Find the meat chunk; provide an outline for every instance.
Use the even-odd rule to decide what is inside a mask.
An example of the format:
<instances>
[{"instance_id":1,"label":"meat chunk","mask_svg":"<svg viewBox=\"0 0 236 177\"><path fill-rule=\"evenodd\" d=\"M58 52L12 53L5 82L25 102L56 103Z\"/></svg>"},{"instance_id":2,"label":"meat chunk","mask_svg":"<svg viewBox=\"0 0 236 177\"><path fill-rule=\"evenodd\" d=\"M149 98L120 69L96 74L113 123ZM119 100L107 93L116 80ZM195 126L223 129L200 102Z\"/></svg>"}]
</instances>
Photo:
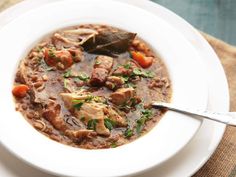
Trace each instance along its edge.
<instances>
[{"instance_id":1,"label":"meat chunk","mask_svg":"<svg viewBox=\"0 0 236 177\"><path fill-rule=\"evenodd\" d=\"M97 103L94 102L90 103L84 103L78 112L78 110L75 111L77 117L81 119L84 118L84 122L86 122L86 123L91 119L104 119L104 114L103 109L105 106L105 105L101 103Z\"/></svg>"},{"instance_id":2,"label":"meat chunk","mask_svg":"<svg viewBox=\"0 0 236 177\"><path fill-rule=\"evenodd\" d=\"M61 107L58 103L57 105L50 104L43 113L42 116L52 124L54 128L55 127L58 131L59 130L63 132L68 128L66 124L62 118L60 117L60 113Z\"/></svg>"},{"instance_id":3,"label":"meat chunk","mask_svg":"<svg viewBox=\"0 0 236 177\"><path fill-rule=\"evenodd\" d=\"M104 119L108 117L115 122L116 122L116 125L122 127L127 126L127 123L125 118L120 116L116 111L107 105L106 104L89 99L93 95L91 95L87 92L81 91L83 92L75 93L61 93L62 98L67 108L70 109L76 118L81 120L82 121L87 125L88 129L93 129L98 135L109 136L110 132L108 128L106 128L105 124ZM74 108L73 104L74 106L79 101L81 101L82 105L78 108L80 109Z\"/></svg>"},{"instance_id":4,"label":"meat chunk","mask_svg":"<svg viewBox=\"0 0 236 177\"><path fill-rule=\"evenodd\" d=\"M105 83L109 73L108 72L106 69L100 68L95 68L92 73L90 81L90 84L93 86L101 86Z\"/></svg>"},{"instance_id":5,"label":"meat chunk","mask_svg":"<svg viewBox=\"0 0 236 177\"><path fill-rule=\"evenodd\" d=\"M105 82L106 87L107 87L112 90L115 89L122 87L122 86L125 82L124 81L121 77L115 76L109 76L107 79L106 84Z\"/></svg>"},{"instance_id":6,"label":"meat chunk","mask_svg":"<svg viewBox=\"0 0 236 177\"><path fill-rule=\"evenodd\" d=\"M62 93L60 94L64 102L65 106L69 109L73 108L73 105L76 104L72 101L75 100L84 100L91 96L89 93L82 90L83 91L71 93Z\"/></svg>"},{"instance_id":7,"label":"meat chunk","mask_svg":"<svg viewBox=\"0 0 236 177\"><path fill-rule=\"evenodd\" d=\"M112 75L121 76L131 76L133 72L134 69L138 67L137 64L132 61L130 61L128 62L123 65L117 67L112 74Z\"/></svg>"},{"instance_id":8,"label":"meat chunk","mask_svg":"<svg viewBox=\"0 0 236 177\"><path fill-rule=\"evenodd\" d=\"M81 49L79 48L73 48L75 47L68 49L68 50L72 56L74 62L80 62L83 58L83 53Z\"/></svg>"},{"instance_id":9,"label":"meat chunk","mask_svg":"<svg viewBox=\"0 0 236 177\"><path fill-rule=\"evenodd\" d=\"M113 59L112 57L100 55L101 56L97 56L95 62L94 68L101 68L105 69L109 72L111 71L113 63Z\"/></svg>"},{"instance_id":10,"label":"meat chunk","mask_svg":"<svg viewBox=\"0 0 236 177\"><path fill-rule=\"evenodd\" d=\"M16 82L18 82L24 84L28 82L27 76L28 72L28 70L25 65L23 60L22 62L21 60L21 62L18 69L16 76L16 80L15 78Z\"/></svg>"},{"instance_id":11,"label":"meat chunk","mask_svg":"<svg viewBox=\"0 0 236 177\"><path fill-rule=\"evenodd\" d=\"M110 119L116 123L116 126L121 127L127 126L127 122L125 118L119 115L115 110L110 107L106 107L104 110L105 114L107 114L109 118Z\"/></svg>"},{"instance_id":12,"label":"meat chunk","mask_svg":"<svg viewBox=\"0 0 236 177\"><path fill-rule=\"evenodd\" d=\"M104 104L100 103L95 103L91 102L93 103L84 103L80 110L75 112L76 116L77 117L84 118L84 122L88 123L90 120L96 120L95 131L100 135L109 136L110 134L110 133L109 129L106 128L104 124L104 114L103 110L105 106Z\"/></svg>"},{"instance_id":13,"label":"meat chunk","mask_svg":"<svg viewBox=\"0 0 236 177\"><path fill-rule=\"evenodd\" d=\"M113 63L113 58L106 56L105 56L102 55L97 57L95 62L94 69L93 69L90 81L90 84L93 86L100 86L104 85L105 82L108 76L110 71L111 71Z\"/></svg>"},{"instance_id":14,"label":"meat chunk","mask_svg":"<svg viewBox=\"0 0 236 177\"><path fill-rule=\"evenodd\" d=\"M134 97L135 92L133 88L121 88L119 89L115 92L110 95L111 100L114 104L119 105L125 104L128 101L132 98Z\"/></svg>"},{"instance_id":15,"label":"meat chunk","mask_svg":"<svg viewBox=\"0 0 236 177\"><path fill-rule=\"evenodd\" d=\"M85 130L67 130L65 131L65 135L73 139L80 140L86 138L91 138L97 135L97 133L95 131L91 130L83 129Z\"/></svg>"}]
</instances>

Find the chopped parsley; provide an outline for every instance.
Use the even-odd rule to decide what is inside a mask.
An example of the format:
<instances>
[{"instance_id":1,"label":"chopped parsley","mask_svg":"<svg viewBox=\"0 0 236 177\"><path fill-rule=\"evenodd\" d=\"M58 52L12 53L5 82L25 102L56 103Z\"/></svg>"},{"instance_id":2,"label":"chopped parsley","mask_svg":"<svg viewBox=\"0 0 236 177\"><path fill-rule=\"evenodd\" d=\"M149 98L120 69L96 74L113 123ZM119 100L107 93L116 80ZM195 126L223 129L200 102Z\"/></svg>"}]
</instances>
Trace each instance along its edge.
<instances>
[{"instance_id":1,"label":"chopped parsley","mask_svg":"<svg viewBox=\"0 0 236 177\"><path fill-rule=\"evenodd\" d=\"M139 68L134 68L133 73L134 76L138 76L148 78L153 78L154 77L154 73L153 73L150 71L143 71Z\"/></svg>"},{"instance_id":2,"label":"chopped parsley","mask_svg":"<svg viewBox=\"0 0 236 177\"><path fill-rule=\"evenodd\" d=\"M101 102L101 98L97 96L90 95L85 99L81 100L77 100L75 99L71 101L74 103L73 107L78 110L80 110L80 109L85 102L89 102L93 101L97 102Z\"/></svg>"},{"instance_id":3,"label":"chopped parsley","mask_svg":"<svg viewBox=\"0 0 236 177\"><path fill-rule=\"evenodd\" d=\"M67 70L63 75L64 78L67 78L72 77L76 79L78 79L82 81L86 81L90 79L88 75L85 73L81 73L77 75L73 75L71 70Z\"/></svg>"},{"instance_id":4,"label":"chopped parsley","mask_svg":"<svg viewBox=\"0 0 236 177\"><path fill-rule=\"evenodd\" d=\"M49 57L52 58L56 58L56 56L53 50L51 49L49 49L48 54Z\"/></svg>"},{"instance_id":5,"label":"chopped parsley","mask_svg":"<svg viewBox=\"0 0 236 177\"><path fill-rule=\"evenodd\" d=\"M114 148L118 146L116 142L112 142L110 146L112 148Z\"/></svg>"},{"instance_id":6,"label":"chopped parsley","mask_svg":"<svg viewBox=\"0 0 236 177\"><path fill-rule=\"evenodd\" d=\"M68 89L69 80L68 79L64 79L64 88Z\"/></svg>"},{"instance_id":7,"label":"chopped parsley","mask_svg":"<svg viewBox=\"0 0 236 177\"><path fill-rule=\"evenodd\" d=\"M77 102L79 103L73 105L73 106L75 109L80 110L82 106L84 103L82 100L81 102ZM78 99L78 101L79 101L79 100Z\"/></svg>"},{"instance_id":8,"label":"chopped parsley","mask_svg":"<svg viewBox=\"0 0 236 177\"><path fill-rule=\"evenodd\" d=\"M96 130L96 125L98 122L98 120L96 119L92 119L88 121L87 128L91 130Z\"/></svg>"},{"instance_id":9,"label":"chopped parsley","mask_svg":"<svg viewBox=\"0 0 236 177\"><path fill-rule=\"evenodd\" d=\"M116 124L115 122L108 118L105 118L104 121L104 123L107 129L108 128L110 130L112 130Z\"/></svg>"},{"instance_id":10,"label":"chopped parsley","mask_svg":"<svg viewBox=\"0 0 236 177\"><path fill-rule=\"evenodd\" d=\"M127 128L124 133L124 135L126 138L130 138L133 134L133 130L129 128Z\"/></svg>"},{"instance_id":11,"label":"chopped parsley","mask_svg":"<svg viewBox=\"0 0 236 177\"><path fill-rule=\"evenodd\" d=\"M42 51L42 47L38 46L35 48L36 53L37 52L41 52Z\"/></svg>"},{"instance_id":12,"label":"chopped parsley","mask_svg":"<svg viewBox=\"0 0 236 177\"><path fill-rule=\"evenodd\" d=\"M126 69L130 69L131 67L131 63L127 63L122 66Z\"/></svg>"},{"instance_id":13,"label":"chopped parsley","mask_svg":"<svg viewBox=\"0 0 236 177\"><path fill-rule=\"evenodd\" d=\"M137 125L136 126L136 130L137 134L140 134L143 128L143 127L147 120L149 120L153 114L151 110L149 109L145 109L141 111L141 117L136 121Z\"/></svg>"},{"instance_id":14,"label":"chopped parsley","mask_svg":"<svg viewBox=\"0 0 236 177\"><path fill-rule=\"evenodd\" d=\"M71 77L71 70L67 70L63 75L64 78L68 78Z\"/></svg>"},{"instance_id":15,"label":"chopped parsley","mask_svg":"<svg viewBox=\"0 0 236 177\"><path fill-rule=\"evenodd\" d=\"M101 64L101 61L96 60L95 63L97 65Z\"/></svg>"},{"instance_id":16,"label":"chopped parsley","mask_svg":"<svg viewBox=\"0 0 236 177\"><path fill-rule=\"evenodd\" d=\"M80 119L81 121L85 121L85 117L81 117Z\"/></svg>"},{"instance_id":17,"label":"chopped parsley","mask_svg":"<svg viewBox=\"0 0 236 177\"><path fill-rule=\"evenodd\" d=\"M125 83L129 81L129 77L127 76L121 76L121 78L124 82Z\"/></svg>"},{"instance_id":18,"label":"chopped parsley","mask_svg":"<svg viewBox=\"0 0 236 177\"><path fill-rule=\"evenodd\" d=\"M78 78L82 81L87 81L91 78L85 73L82 73L78 75L77 78Z\"/></svg>"}]
</instances>

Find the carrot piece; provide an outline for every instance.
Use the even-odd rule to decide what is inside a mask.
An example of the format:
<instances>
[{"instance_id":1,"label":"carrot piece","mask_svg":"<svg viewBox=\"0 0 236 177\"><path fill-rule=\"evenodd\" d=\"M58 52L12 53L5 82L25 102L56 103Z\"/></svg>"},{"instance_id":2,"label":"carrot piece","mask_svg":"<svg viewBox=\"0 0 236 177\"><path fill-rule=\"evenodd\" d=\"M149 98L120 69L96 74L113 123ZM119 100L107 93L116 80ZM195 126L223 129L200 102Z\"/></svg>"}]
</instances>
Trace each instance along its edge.
<instances>
[{"instance_id":1,"label":"carrot piece","mask_svg":"<svg viewBox=\"0 0 236 177\"><path fill-rule=\"evenodd\" d=\"M49 49L45 49L44 55L44 59L45 61L48 66L55 66L57 63L56 56L54 52L55 51L53 51Z\"/></svg>"},{"instance_id":2,"label":"carrot piece","mask_svg":"<svg viewBox=\"0 0 236 177\"><path fill-rule=\"evenodd\" d=\"M139 65L143 68L147 68L151 66L153 62L153 58L151 57L147 57L143 55L143 54L139 52L131 51L132 58L136 61L137 61Z\"/></svg>"},{"instance_id":3,"label":"carrot piece","mask_svg":"<svg viewBox=\"0 0 236 177\"><path fill-rule=\"evenodd\" d=\"M25 97L29 89L30 88L26 85L22 84L20 85L14 86L13 91L12 89L12 94L16 97L21 98Z\"/></svg>"},{"instance_id":4,"label":"carrot piece","mask_svg":"<svg viewBox=\"0 0 236 177\"><path fill-rule=\"evenodd\" d=\"M50 66L57 66L57 65L59 62L63 64L64 65L64 69L66 69L72 65L73 64L73 60L71 55L69 51L63 50L58 51L50 49L45 49L44 55L44 59L47 65Z\"/></svg>"}]
</instances>

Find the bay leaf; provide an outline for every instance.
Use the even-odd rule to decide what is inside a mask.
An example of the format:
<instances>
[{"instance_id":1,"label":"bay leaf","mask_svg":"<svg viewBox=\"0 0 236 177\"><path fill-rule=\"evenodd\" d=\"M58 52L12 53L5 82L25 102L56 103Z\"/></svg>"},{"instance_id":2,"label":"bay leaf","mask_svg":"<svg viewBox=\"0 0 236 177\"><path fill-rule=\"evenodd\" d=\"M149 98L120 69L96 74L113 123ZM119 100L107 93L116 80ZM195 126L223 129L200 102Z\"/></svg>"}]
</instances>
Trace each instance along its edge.
<instances>
[{"instance_id":1,"label":"bay leaf","mask_svg":"<svg viewBox=\"0 0 236 177\"><path fill-rule=\"evenodd\" d=\"M130 46L136 35L136 33L132 33L123 31L114 32L108 31L103 31L88 40L84 43L83 42L82 46L86 52L91 53L99 54L103 54L111 56L113 56L120 53L126 52Z\"/></svg>"}]
</instances>

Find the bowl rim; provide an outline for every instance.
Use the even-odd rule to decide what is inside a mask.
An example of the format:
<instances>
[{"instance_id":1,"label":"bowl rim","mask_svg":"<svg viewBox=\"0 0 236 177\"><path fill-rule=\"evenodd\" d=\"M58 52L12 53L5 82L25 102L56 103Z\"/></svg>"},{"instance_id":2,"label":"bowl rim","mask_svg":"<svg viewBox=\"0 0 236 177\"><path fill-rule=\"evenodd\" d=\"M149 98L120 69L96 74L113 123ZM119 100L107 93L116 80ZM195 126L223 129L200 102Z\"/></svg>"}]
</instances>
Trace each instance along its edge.
<instances>
[{"instance_id":1,"label":"bowl rim","mask_svg":"<svg viewBox=\"0 0 236 177\"><path fill-rule=\"evenodd\" d=\"M201 123L200 121L196 121L194 124L196 123L195 131L194 132L191 136L188 141L186 141L184 145L181 148L188 143L188 142L196 132L199 127L200 127ZM16 22L17 22L17 20L26 18L27 14L22 17L20 17L13 21L8 25L5 28L5 31L9 26L10 26ZM124 173L127 174L135 173L141 170L147 169L147 167L143 168L144 167L140 167L138 171L137 170L132 172ZM9 143L5 143L7 142L5 141L6 142L2 144L6 145L7 144L8 149L10 149L14 154L18 154L19 157L19 154L14 152L17 152L15 151L9 147ZM126 149L127 148L122 148L123 146L121 147L116 149L122 149L122 150L119 152L123 153L121 152L125 153L125 151L123 149ZM46 169L52 172L54 172L55 169L51 170L46 168L40 168L42 169ZM136 11L140 11L138 12L144 11L140 9L139 10L135 8L133 6L132 9L136 9ZM64 145L58 145L58 143L57 142L57 146L59 146L63 149L64 149ZM109 2L110 4L115 3L112 5L117 5L117 2ZM30 162L31 161L26 159L20 155L20 157L21 157L28 162ZM51 6L54 6L54 4L50 5L50 4L46 6L47 8ZM1 142L5 142L3 140L7 140L1 137ZM170 155L169 157L165 159L161 162L159 164L163 162L169 158L171 157ZM118 5L123 7L127 5L122 4L124 3ZM180 149L173 153L172 156L179 151ZM173 116L173 114L168 112L167 114ZM110 151L114 152L115 149L113 149L110 149ZM65 3L61 2L63 3L55 3L58 4L64 4L65 6ZM31 14L29 13L33 14L35 12L33 11L31 12L28 13ZM87 153L85 153L89 156L87 157L92 156ZM94 155L94 153L91 153L91 150L89 153ZM70 2L76 2L74 1L70 0L72 1ZM203 107L204 107L204 105L200 105ZM71 151L73 151L75 150L72 150L70 147ZM95 2L99 2L97 1L92 1ZM177 32L176 35L179 35ZM3 30L0 32L4 31L4 28ZM37 167L41 167L39 166L37 165ZM149 164L149 168L151 167ZM108 3L108 2L107 0L106 3ZM44 7L43 5L42 10ZM146 14L147 16L147 13L143 13ZM131 8L131 7L132 6L128 7ZM167 117L167 115L164 116ZM133 148L129 149L132 150L132 149ZM84 153L86 152L84 151L83 151ZM105 154L106 156L107 152ZM36 164L34 163L33 163L34 165ZM105 2L105 0L103 1ZM88 2L87 0L86 2ZM161 122L163 122L162 120ZM32 131L31 129L30 131ZM136 141L138 141L137 139ZM103 151L102 149L101 151ZM156 163L155 165L157 165ZM59 174L61 174L60 172ZM122 175L124 175L123 173ZM38 10L39 12L39 9ZM184 41L184 38L183 39Z\"/></svg>"}]
</instances>

